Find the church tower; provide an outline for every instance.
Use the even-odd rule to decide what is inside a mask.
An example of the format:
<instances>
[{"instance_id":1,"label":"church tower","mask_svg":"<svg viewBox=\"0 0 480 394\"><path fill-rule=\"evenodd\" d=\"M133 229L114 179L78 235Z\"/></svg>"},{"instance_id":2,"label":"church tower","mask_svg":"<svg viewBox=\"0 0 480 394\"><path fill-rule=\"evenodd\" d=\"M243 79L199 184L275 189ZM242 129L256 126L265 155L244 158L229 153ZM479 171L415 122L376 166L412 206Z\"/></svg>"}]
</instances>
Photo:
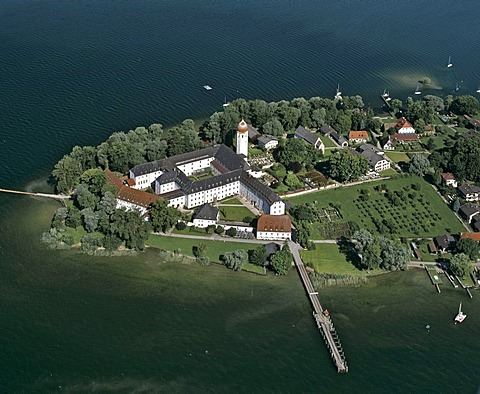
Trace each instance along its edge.
<instances>
[{"instance_id":1,"label":"church tower","mask_svg":"<svg viewBox=\"0 0 480 394\"><path fill-rule=\"evenodd\" d=\"M236 152L237 154L241 154L245 156L245 158L248 158L248 126L246 122L242 119L242 121L238 124L237 128L236 143Z\"/></svg>"}]
</instances>

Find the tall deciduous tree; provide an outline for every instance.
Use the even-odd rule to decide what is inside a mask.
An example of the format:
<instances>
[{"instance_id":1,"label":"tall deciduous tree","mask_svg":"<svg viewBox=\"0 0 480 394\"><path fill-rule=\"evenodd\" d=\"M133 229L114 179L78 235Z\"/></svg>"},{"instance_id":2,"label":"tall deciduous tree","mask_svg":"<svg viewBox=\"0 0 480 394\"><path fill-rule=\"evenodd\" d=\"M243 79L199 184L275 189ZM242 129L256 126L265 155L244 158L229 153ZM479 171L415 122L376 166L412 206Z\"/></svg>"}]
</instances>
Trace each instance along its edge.
<instances>
[{"instance_id":1,"label":"tall deciduous tree","mask_svg":"<svg viewBox=\"0 0 480 394\"><path fill-rule=\"evenodd\" d=\"M429 160L424 155L417 153L413 155L412 159L409 164L409 172L414 175L423 177L427 174L432 173L432 167L430 164Z\"/></svg>"},{"instance_id":2,"label":"tall deciduous tree","mask_svg":"<svg viewBox=\"0 0 480 394\"><path fill-rule=\"evenodd\" d=\"M153 203L150 211L150 215L152 224L154 231L165 231L173 227L177 222L180 217L180 213L177 209L168 206L168 200L158 200Z\"/></svg>"},{"instance_id":3,"label":"tall deciduous tree","mask_svg":"<svg viewBox=\"0 0 480 394\"><path fill-rule=\"evenodd\" d=\"M293 261L293 257L290 251L282 249L271 256L271 260L270 264L275 273L281 275L285 275L290 271L291 265Z\"/></svg>"},{"instance_id":4,"label":"tall deciduous tree","mask_svg":"<svg viewBox=\"0 0 480 394\"><path fill-rule=\"evenodd\" d=\"M110 230L112 235L116 236L124 242L127 248L143 250L145 246L145 242L150 233L150 224L146 222L137 210L131 210L117 209L112 216Z\"/></svg>"},{"instance_id":5,"label":"tall deciduous tree","mask_svg":"<svg viewBox=\"0 0 480 394\"><path fill-rule=\"evenodd\" d=\"M235 271L238 271L242 269L244 265L248 262L248 253L246 250L242 249L237 249L236 251L230 252L225 253L223 257L223 261L226 267Z\"/></svg>"},{"instance_id":6,"label":"tall deciduous tree","mask_svg":"<svg viewBox=\"0 0 480 394\"><path fill-rule=\"evenodd\" d=\"M466 254L462 253L460 253L453 256L450 261L450 268L454 274L458 276L464 278L473 270L471 262L469 258Z\"/></svg>"},{"instance_id":7,"label":"tall deciduous tree","mask_svg":"<svg viewBox=\"0 0 480 394\"><path fill-rule=\"evenodd\" d=\"M367 161L364 157L357 155L353 155L348 151L343 149L331 156L330 161L330 176L341 181L347 181L358 178L363 175L367 173L369 166Z\"/></svg>"}]
</instances>

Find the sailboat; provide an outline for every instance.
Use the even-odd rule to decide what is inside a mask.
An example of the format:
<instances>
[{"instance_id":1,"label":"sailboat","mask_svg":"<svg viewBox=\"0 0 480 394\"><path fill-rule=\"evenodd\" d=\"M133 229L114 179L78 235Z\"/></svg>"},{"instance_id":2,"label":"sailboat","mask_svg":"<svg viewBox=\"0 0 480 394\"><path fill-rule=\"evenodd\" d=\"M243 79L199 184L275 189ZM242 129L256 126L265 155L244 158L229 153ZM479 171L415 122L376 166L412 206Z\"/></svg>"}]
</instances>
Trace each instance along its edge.
<instances>
[{"instance_id":1,"label":"sailboat","mask_svg":"<svg viewBox=\"0 0 480 394\"><path fill-rule=\"evenodd\" d=\"M447 66L447 68L451 68L453 65L451 62L451 58L449 55Z\"/></svg>"},{"instance_id":2,"label":"sailboat","mask_svg":"<svg viewBox=\"0 0 480 394\"><path fill-rule=\"evenodd\" d=\"M383 97L385 101L390 101L391 99L390 95L389 97L389 92L385 91L387 90L385 88L383 93L382 96Z\"/></svg>"},{"instance_id":3,"label":"sailboat","mask_svg":"<svg viewBox=\"0 0 480 394\"><path fill-rule=\"evenodd\" d=\"M342 99L342 92L340 90L339 85L338 83L336 92L335 97L335 99Z\"/></svg>"},{"instance_id":4,"label":"sailboat","mask_svg":"<svg viewBox=\"0 0 480 394\"><path fill-rule=\"evenodd\" d=\"M455 91L459 91L460 90L460 86L458 82L457 83L455 89Z\"/></svg>"},{"instance_id":5,"label":"sailboat","mask_svg":"<svg viewBox=\"0 0 480 394\"><path fill-rule=\"evenodd\" d=\"M419 88L418 84L417 86L414 93L416 95L420 95L422 93L419 89Z\"/></svg>"},{"instance_id":6,"label":"sailboat","mask_svg":"<svg viewBox=\"0 0 480 394\"><path fill-rule=\"evenodd\" d=\"M476 93L480 93L480 86L476 91Z\"/></svg>"},{"instance_id":7,"label":"sailboat","mask_svg":"<svg viewBox=\"0 0 480 394\"><path fill-rule=\"evenodd\" d=\"M224 104L221 105L224 107L230 106L229 105L229 103L227 103L227 99L225 95Z\"/></svg>"},{"instance_id":8,"label":"sailboat","mask_svg":"<svg viewBox=\"0 0 480 394\"><path fill-rule=\"evenodd\" d=\"M465 319L468 316L464 314L461 309L462 305L461 301L460 303L459 307L459 311L454 320L456 325L456 323L462 323Z\"/></svg>"}]
</instances>

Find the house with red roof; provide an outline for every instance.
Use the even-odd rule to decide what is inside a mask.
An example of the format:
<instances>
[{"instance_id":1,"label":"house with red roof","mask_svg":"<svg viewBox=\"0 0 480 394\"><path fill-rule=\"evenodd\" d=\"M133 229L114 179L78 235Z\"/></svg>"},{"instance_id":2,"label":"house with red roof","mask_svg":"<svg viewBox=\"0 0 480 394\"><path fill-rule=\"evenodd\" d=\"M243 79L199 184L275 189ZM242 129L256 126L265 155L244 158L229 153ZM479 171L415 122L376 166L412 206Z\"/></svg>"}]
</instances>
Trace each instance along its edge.
<instances>
[{"instance_id":1,"label":"house with red roof","mask_svg":"<svg viewBox=\"0 0 480 394\"><path fill-rule=\"evenodd\" d=\"M448 172L444 173L441 173L442 182L447 186L452 186L456 188L458 185L457 181L456 181L455 177L452 173Z\"/></svg>"},{"instance_id":2,"label":"house with red roof","mask_svg":"<svg viewBox=\"0 0 480 394\"><path fill-rule=\"evenodd\" d=\"M291 218L287 215L270 215L264 214L259 217L257 224L257 233L256 237L260 240L284 240L291 239L292 227Z\"/></svg>"},{"instance_id":3,"label":"house with red roof","mask_svg":"<svg viewBox=\"0 0 480 394\"><path fill-rule=\"evenodd\" d=\"M398 134L411 134L416 133L416 132L412 125L403 117L399 119L398 119L396 123L395 128Z\"/></svg>"},{"instance_id":4,"label":"house with red roof","mask_svg":"<svg viewBox=\"0 0 480 394\"><path fill-rule=\"evenodd\" d=\"M368 139L368 133L366 130L354 131L353 130L349 132L348 137L349 141L357 143L366 143Z\"/></svg>"}]
</instances>

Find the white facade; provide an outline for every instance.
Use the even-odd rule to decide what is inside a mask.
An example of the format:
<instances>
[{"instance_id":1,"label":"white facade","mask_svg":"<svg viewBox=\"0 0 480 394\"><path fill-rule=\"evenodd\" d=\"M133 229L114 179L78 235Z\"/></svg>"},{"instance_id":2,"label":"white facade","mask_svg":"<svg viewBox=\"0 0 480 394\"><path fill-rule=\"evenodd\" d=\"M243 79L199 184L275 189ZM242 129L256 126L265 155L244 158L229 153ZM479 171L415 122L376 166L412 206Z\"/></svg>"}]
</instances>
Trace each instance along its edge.
<instances>
[{"instance_id":1,"label":"white facade","mask_svg":"<svg viewBox=\"0 0 480 394\"><path fill-rule=\"evenodd\" d=\"M382 171L388 169L392 168L391 167L390 161L386 160L387 159L382 159L375 164L374 169L377 172Z\"/></svg>"},{"instance_id":2,"label":"white facade","mask_svg":"<svg viewBox=\"0 0 480 394\"><path fill-rule=\"evenodd\" d=\"M132 186L132 188L139 189L145 189L149 187L163 172L159 170L151 173L147 173L142 175L135 176L135 175L130 169L129 176L129 177L135 181L135 185Z\"/></svg>"},{"instance_id":3,"label":"white facade","mask_svg":"<svg viewBox=\"0 0 480 394\"><path fill-rule=\"evenodd\" d=\"M168 206L176 207L177 208L181 208L185 206L186 204L186 196L182 196L170 199L169 202Z\"/></svg>"},{"instance_id":4,"label":"white facade","mask_svg":"<svg viewBox=\"0 0 480 394\"><path fill-rule=\"evenodd\" d=\"M199 171L209 168L211 163L214 159L213 157L206 157L199 160L198 159L190 161L183 163L179 163L177 164L177 168L182 171L185 175L189 176Z\"/></svg>"},{"instance_id":5,"label":"white facade","mask_svg":"<svg viewBox=\"0 0 480 394\"><path fill-rule=\"evenodd\" d=\"M147 212L147 208L141 206L118 198L116 200L117 204L116 207L117 209L121 209L123 208L127 210L138 210L142 216Z\"/></svg>"},{"instance_id":6,"label":"white facade","mask_svg":"<svg viewBox=\"0 0 480 394\"><path fill-rule=\"evenodd\" d=\"M210 189L200 191L196 193L192 193L188 195L186 200L187 204L186 203L188 209L202 205L206 203L210 203L216 200L222 200L228 197L239 194L240 188L240 183L238 180L227 184L223 185Z\"/></svg>"},{"instance_id":7,"label":"white facade","mask_svg":"<svg viewBox=\"0 0 480 394\"><path fill-rule=\"evenodd\" d=\"M194 219L193 221L193 225L196 227L201 228L205 228L211 225L216 225L218 221L214 220L202 219Z\"/></svg>"},{"instance_id":8,"label":"white facade","mask_svg":"<svg viewBox=\"0 0 480 394\"><path fill-rule=\"evenodd\" d=\"M239 154L243 155L248 158L248 132L244 132L239 130L237 130L236 141L236 153Z\"/></svg>"},{"instance_id":9,"label":"white facade","mask_svg":"<svg viewBox=\"0 0 480 394\"><path fill-rule=\"evenodd\" d=\"M291 232L285 232L265 231L257 231L257 239L262 240L279 240L281 241L286 240L290 240L291 238Z\"/></svg>"},{"instance_id":10,"label":"white facade","mask_svg":"<svg viewBox=\"0 0 480 394\"><path fill-rule=\"evenodd\" d=\"M177 182L171 182L169 183L158 185L156 182L155 187L155 193L158 194L162 194L179 189L179 186L175 183Z\"/></svg>"}]
</instances>

